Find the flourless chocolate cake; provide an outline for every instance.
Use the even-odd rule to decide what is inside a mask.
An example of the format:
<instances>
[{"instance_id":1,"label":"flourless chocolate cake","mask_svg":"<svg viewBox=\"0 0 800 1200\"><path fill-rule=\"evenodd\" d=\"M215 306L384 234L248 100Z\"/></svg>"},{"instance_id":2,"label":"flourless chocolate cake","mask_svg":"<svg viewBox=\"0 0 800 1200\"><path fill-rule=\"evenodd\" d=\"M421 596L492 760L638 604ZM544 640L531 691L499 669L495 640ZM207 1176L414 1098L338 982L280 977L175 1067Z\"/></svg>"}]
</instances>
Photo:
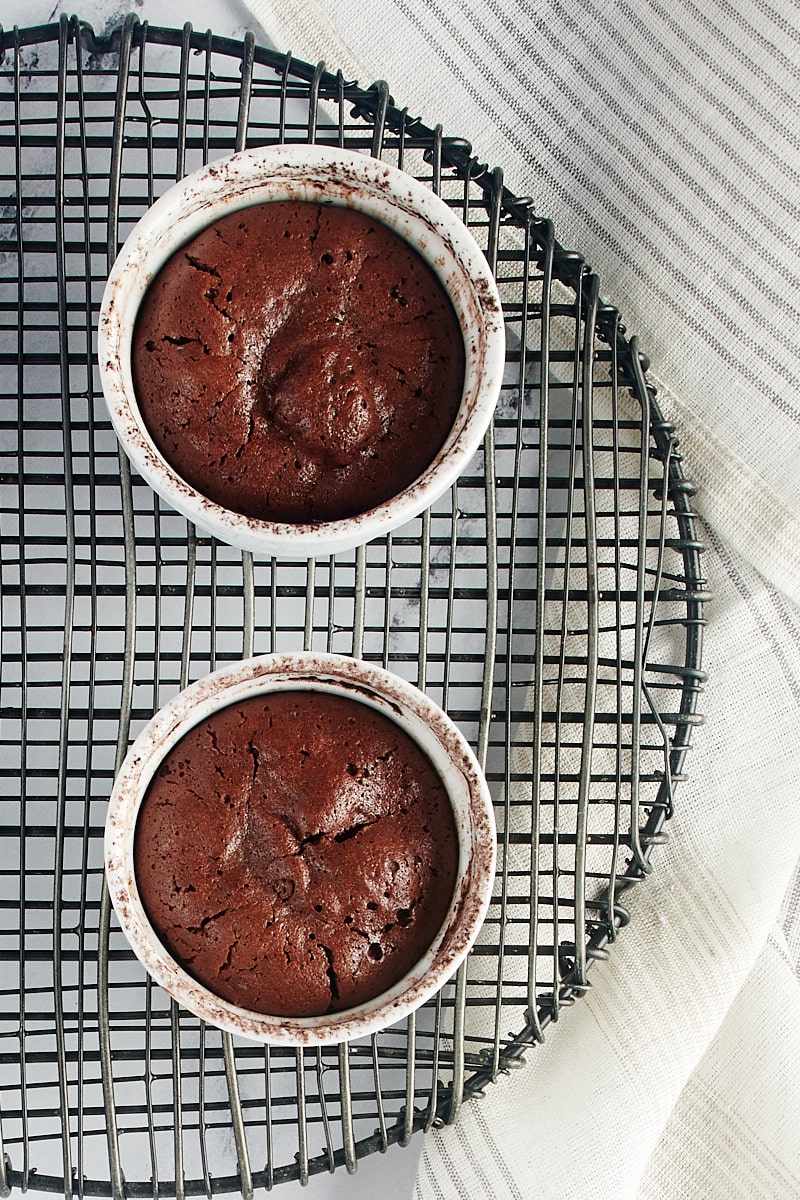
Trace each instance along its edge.
<instances>
[{"instance_id":1,"label":"flourless chocolate cake","mask_svg":"<svg viewBox=\"0 0 800 1200\"><path fill-rule=\"evenodd\" d=\"M218 996L247 1010L273 1015L310 1016L347 1009L376 997L400 980L427 950L443 922L453 896L459 853L453 813L443 784L425 754L396 723L357 700L310 690L268 693L225 708L194 728L170 751L150 785L138 817L135 842L135 874L140 897L157 936L186 971Z\"/></svg>"},{"instance_id":2,"label":"flourless chocolate cake","mask_svg":"<svg viewBox=\"0 0 800 1200\"><path fill-rule=\"evenodd\" d=\"M225 215L171 257L144 296L134 332L132 366L136 395L147 427L161 454L185 481L219 505L257 519L293 523L327 522L367 512L404 490L429 467L446 440L460 404L464 378L464 342L456 314L442 285L417 252L387 226L359 211L333 205L282 201L257 205Z\"/></svg>"}]
</instances>

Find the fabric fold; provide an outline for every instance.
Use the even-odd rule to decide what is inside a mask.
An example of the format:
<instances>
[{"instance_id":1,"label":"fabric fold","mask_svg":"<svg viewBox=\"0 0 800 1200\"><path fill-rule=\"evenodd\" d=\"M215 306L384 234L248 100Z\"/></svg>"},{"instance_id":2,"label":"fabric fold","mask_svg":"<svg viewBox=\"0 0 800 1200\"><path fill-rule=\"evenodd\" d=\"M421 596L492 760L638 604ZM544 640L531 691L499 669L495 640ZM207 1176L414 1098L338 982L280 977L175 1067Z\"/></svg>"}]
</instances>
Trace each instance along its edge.
<instances>
[{"instance_id":1,"label":"fabric fold","mask_svg":"<svg viewBox=\"0 0 800 1200\"><path fill-rule=\"evenodd\" d=\"M713 1040L678 1099L649 1162L637 1194L637 1200L706 1200L710 1193L731 1200L752 1200L753 1196L787 1197L800 1195L800 1079L794 1059L786 1056L786 1047L793 1044L800 1021L800 982L792 966L781 928L775 926Z\"/></svg>"}]
</instances>

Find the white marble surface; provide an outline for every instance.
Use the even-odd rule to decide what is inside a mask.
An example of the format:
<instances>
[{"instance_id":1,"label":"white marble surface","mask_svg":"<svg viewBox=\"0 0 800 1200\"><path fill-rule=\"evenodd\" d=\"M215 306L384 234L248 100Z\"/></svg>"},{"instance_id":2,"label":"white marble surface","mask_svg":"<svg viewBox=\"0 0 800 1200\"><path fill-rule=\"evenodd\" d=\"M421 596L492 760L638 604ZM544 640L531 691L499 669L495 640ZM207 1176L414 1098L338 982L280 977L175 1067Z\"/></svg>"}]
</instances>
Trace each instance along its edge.
<instances>
[{"instance_id":1,"label":"white marble surface","mask_svg":"<svg viewBox=\"0 0 800 1200\"><path fill-rule=\"evenodd\" d=\"M263 30L238 0L127 0L87 0L79 5L73 0L0 0L0 22L4 28L35 26L57 21L61 13L75 14L92 25L97 35L104 35L120 24L128 11L134 11L141 20L156 25L179 28L189 20L197 30L211 28L217 35L240 38L250 29L261 44L270 44ZM303 1189L296 1183L282 1184L275 1193L286 1200L301 1196L311 1200L367 1200L380 1195L385 1200L406 1200L413 1195L415 1177L421 1149L422 1136L418 1134L408 1148L392 1147L384 1154L375 1154L359 1161L357 1174L349 1176L343 1167L332 1174L315 1175ZM87 1164L87 1174L102 1173L103 1164Z\"/></svg>"},{"instance_id":2,"label":"white marble surface","mask_svg":"<svg viewBox=\"0 0 800 1200\"><path fill-rule=\"evenodd\" d=\"M147 21L153 25L179 28L188 20L197 29L211 28L217 35L241 38L250 29L261 43L269 43L264 32L243 4L236 0L89 0L79 3L74 0L3 0L0 4L0 20L4 28L31 26L57 21L60 14L77 15L92 25L98 35L106 34L120 24L129 11L135 12L141 21Z\"/></svg>"}]
</instances>

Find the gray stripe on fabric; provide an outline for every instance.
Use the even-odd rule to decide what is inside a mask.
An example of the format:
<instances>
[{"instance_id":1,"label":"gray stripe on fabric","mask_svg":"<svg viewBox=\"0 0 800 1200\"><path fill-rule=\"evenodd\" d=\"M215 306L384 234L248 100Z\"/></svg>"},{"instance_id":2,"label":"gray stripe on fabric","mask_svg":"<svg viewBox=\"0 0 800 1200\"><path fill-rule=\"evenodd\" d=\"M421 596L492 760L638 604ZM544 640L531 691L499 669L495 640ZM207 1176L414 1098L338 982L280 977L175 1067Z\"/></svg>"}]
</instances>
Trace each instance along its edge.
<instances>
[{"instance_id":1,"label":"gray stripe on fabric","mask_svg":"<svg viewBox=\"0 0 800 1200\"><path fill-rule=\"evenodd\" d=\"M574 143L599 167L631 204L650 217L652 224L681 246L704 275L708 266L708 256L694 251L690 242L659 217L657 211L642 201L641 192L630 185L596 150L594 144L574 135ZM626 232L636 237L661 267L671 274L685 291L696 300L705 302L723 322L728 321L725 309L707 299L693 276L679 270L672 259L650 239L645 237L623 209L608 202L602 188L586 188L599 199L606 200L606 208ZM646 168L626 143L606 131L602 122L587 114L587 122L604 134L606 141L634 166L656 192L670 200L674 210L683 213L685 225L694 219L691 210L678 202L662 180ZM793 319L796 315L796 306L786 301L781 294L766 286L760 275L745 265L724 240L708 237L713 251L727 259L735 272L747 278L768 299ZM680 163L666 154L653 137L637 122L630 122L630 128L636 131L651 153L657 156L709 206L710 197L682 167ZM734 303L727 309L746 312L753 322L760 325L763 313L732 284L735 274L717 282ZM488 46L496 52L505 70L516 77L523 86L525 81L484 23L476 21L475 27L480 33L483 47ZM793 358L796 351L796 339L780 330L773 330L775 338ZM626 113L607 91L597 88L608 108L622 118ZM785 372L783 360L767 359L777 373L783 373L789 382L794 382L794 371ZM539 59L538 66L555 82L560 78L546 59ZM578 110L581 106L581 96L565 85L562 91ZM516 28L501 11L490 4L486 5L511 32ZM581 60L566 55L569 62L591 82L592 77L584 70ZM559 114L554 104L541 101L541 107L556 121ZM443 16L439 22L450 35L458 38L458 32ZM746 239L749 231L742 224L728 221ZM710 205L724 218L728 212L720 205ZM775 259L775 269L785 273L785 265ZM544 27L539 31L553 38L551 31ZM510 102L514 99L503 90L502 97ZM730 332L743 333L728 323ZM441 11L431 4L431 11L438 15ZM462 37L461 46L469 52L468 46Z\"/></svg>"},{"instance_id":2,"label":"gray stripe on fabric","mask_svg":"<svg viewBox=\"0 0 800 1200\"><path fill-rule=\"evenodd\" d=\"M438 1148L443 1164L447 1170L448 1180L451 1187L447 1190L451 1196L453 1186L461 1200L475 1200L474 1195L460 1175L456 1173L456 1168L448 1150L448 1136L440 1135L438 1142ZM449 1135L452 1136L452 1130Z\"/></svg>"},{"instance_id":3,"label":"gray stripe on fabric","mask_svg":"<svg viewBox=\"0 0 800 1200\"><path fill-rule=\"evenodd\" d=\"M718 26L711 20L703 4L692 7L693 15L702 27L703 33L710 36L705 44L698 42L689 43L697 57L723 78L729 81L729 85L738 91L740 85L733 76L728 77L714 68L714 62L706 46L710 45L723 47L733 59L737 60L745 75L750 74L768 87L776 88L776 80L738 44L729 37L724 27ZM781 100L792 107L798 108L797 95L781 89ZM783 130L785 127L770 109L764 108L763 113L764 117L774 123L777 129ZM660 14L664 20L669 19L666 10L662 9ZM655 10L658 11L655 0L650 0ZM751 28L742 23L742 28L747 30Z\"/></svg>"},{"instance_id":4,"label":"gray stripe on fabric","mask_svg":"<svg viewBox=\"0 0 800 1200\"><path fill-rule=\"evenodd\" d=\"M798 969L791 956L786 940L785 936L780 940L772 934L769 941L782 960L789 968L793 974L798 974ZM783 933L782 927L780 932Z\"/></svg>"},{"instance_id":5,"label":"gray stripe on fabric","mask_svg":"<svg viewBox=\"0 0 800 1200\"><path fill-rule=\"evenodd\" d=\"M731 213L684 165L689 157L695 158L717 185L748 213L760 221L765 221L763 206L737 190L735 183L719 168L714 159L699 154L695 143L676 124L666 122L661 107L654 101L648 101L631 81L629 72L618 67L616 61L596 50L597 59L620 85L627 95L638 102L642 110L657 119L686 154L680 160L667 153L661 143L630 116L629 110L616 103L614 110L645 141L647 148L660 158L681 181L691 185L693 191L708 209L745 236L752 226L735 220ZM711 128L706 127L704 131L706 137L739 172L758 185L759 197L767 194L794 219L800 211L782 192L770 187L752 164L734 152L728 141ZM634 64L653 90L668 97L675 110L691 123L693 116L689 104L650 67L645 57L633 46L626 44L625 49L629 63ZM796 256L797 240L792 230L786 230L782 224L773 224L772 233ZM662 56L676 74L681 71L683 64L666 50L662 50ZM782 274L786 272L786 261L771 255L768 261L774 269ZM599 25L613 38L613 27L609 25L603 14L598 12L594 14ZM685 80L690 80L690 74L684 71ZM645 164L637 163L639 169L646 169ZM572 29L578 31L577 23L573 22Z\"/></svg>"},{"instance_id":6,"label":"gray stripe on fabric","mask_svg":"<svg viewBox=\"0 0 800 1200\"><path fill-rule=\"evenodd\" d=\"M692 94L698 96L726 120L741 141L750 145L764 157L774 162L775 169L790 182L799 181L800 175L795 168L795 161L775 155L775 144L761 137L740 114L743 100L752 104L751 97L739 89L735 107L731 107L712 91L685 62L666 48L658 38L654 29L640 18L634 9L627 12L633 28L654 54L658 54ZM796 215L796 208L779 188L775 187L754 169L750 160L741 156L731 141L715 135L712 139L716 147L736 167L745 172L748 179L758 181L767 197L791 215ZM793 148L797 145L784 124L777 129ZM682 112L693 118L692 109L685 102L681 104ZM751 210L762 216L762 210L751 204ZM722 79L721 74L716 73L713 78ZM712 132L705 128L706 135Z\"/></svg>"},{"instance_id":7,"label":"gray stripe on fabric","mask_svg":"<svg viewBox=\"0 0 800 1200\"><path fill-rule=\"evenodd\" d=\"M780 920L780 926L793 969L800 980L800 862L783 902Z\"/></svg>"},{"instance_id":8,"label":"gray stripe on fabric","mask_svg":"<svg viewBox=\"0 0 800 1200\"><path fill-rule=\"evenodd\" d=\"M761 296L792 319L797 317L797 305L763 281L762 274L737 255L726 239L717 237L706 230L708 247L714 254L726 260L735 272L724 280L725 292L738 307L760 322L762 314L732 283L738 274L759 288ZM637 135L650 154L661 161L698 199L705 207L745 241L752 241L752 228L737 220L684 166L681 160L674 158L654 136L637 120L628 120L628 128ZM590 117L588 121L636 170L638 177L647 182L654 192L669 201L673 212L683 217L682 229L695 219L693 211L677 198L666 182L649 168L627 143L605 130L603 123ZM625 179L606 165L604 159L595 155L595 160L606 167L605 174L638 209L649 216L654 227L662 231L687 252L687 256L704 274L708 267L708 251L695 250L692 242L684 238L666 222L660 212L644 202L639 191L627 185ZM788 282L800 288L800 275L789 274L786 261L760 249L760 257ZM627 111L607 90L597 86L594 91L604 100L607 109L623 120ZM680 132L680 128L662 119L663 128L689 149L692 145ZM796 252L796 239L779 225L769 227ZM606 59L608 73L625 86L628 82L626 74ZM692 289L692 277L674 268L673 276L687 291ZM577 58L568 60L589 84L594 78ZM717 171L708 170L738 199L732 184ZM792 356L796 351L796 338L788 336L780 339ZM641 108L655 116L659 113L655 105L642 100ZM671 261L661 252L652 255L668 267ZM747 204L754 216L763 218L763 213L753 205ZM712 167L711 161L699 158L705 168ZM631 94L639 96L630 84ZM604 57L598 52L598 61Z\"/></svg>"},{"instance_id":9,"label":"gray stripe on fabric","mask_svg":"<svg viewBox=\"0 0 800 1200\"><path fill-rule=\"evenodd\" d=\"M753 0L754 7L764 16L772 22L776 29L785 37L800 45L800 28L796 29L790 25L783 12L776 11L766 0Z\"/></svg>"},{"instance_id":10,"label":"gray stripe on fabric","mask_svg":"<svg viewBox=\"0 0 800 1200\"><path fill-rule=\"evenodd\" d=\"M743 12L729 0L715 0L721 16L730 23L736 25L751 37L753 41L759 42L767 49L774 60L789 74L796 78L800 79L800 63L786 54L777 42L769 39L763 26L757 26L750 23ZM791 30L788 23L784 21L784 36ZM756 3L755 7L763 7Z\"/></svg>"},{"instance_id":11,"label":"gray stripe on fabric","mask_svg":"<svg viewBox=\"0 0 800 1200\"><path fill-rule=\"evenodd\" d=\"M639 134L649 151L660 158L685 183L690 184L703 203L722 218L729 218L729 213L678 160L666 154L661 144L638 122L630 122L630 112L615 102L612 95L599 87L599 78L580 57L566 53L550 22L534 20L532 28L583 77L594 95L601 95L609 108ZM734 184L710 160L698 153L697 146L674 125L664 123L664 115L656 104L646 102L617 64L597 51L598 59L603 59L606 69L681 145L687 156L696 158L720 186L757 218L763 218L763 210L737 192ZM549 60L536 55L531 46L530 52L538 69L558 86L559 94L570 99L576 110L618 150L631 156L628 144L611 135L586 106L586 97L567 86L560 73ZM482 22L474 21L481 35L481 52L489 45L504 69L527 91L530 86L529 72L521 70ZM625 50L658 90L671 95L677 109L691 121L692 111L677 93L671 90L625 42L615 42ZM459 43L488 82L492 81L491 71L483 65L483 55L478 57L453 24L432 4L430 9L449 36ZM760 192L769 191L769 185L747 161L733 154L728 142L719 137L708 137L733 165L758 183ZM484 6L510 33L520 32L520 27L508 17L505 5L499 6L489 0ZM795 254L797 247L796 238L781 225L775 225L774 232ZM520 106L518 97L503 89L496 89L523 120L528 111ZM561 111L553 104L545 106L540 96L538 101L555 123L561 124ZM570 30L580 36L580 27L567 11L559 14ZM399 7L425 36L428 32L410 10L401 3ZM615 27L606 23L601 13L592 13L614 41L616 33ZM772 189L771 198L779 205L787 204L785 194ZM483 93L469 86L469 80L464 84L476 100L483 100ZM786 263L776 258L772 264L781 274L786 271ZM739 222L734 226L745 236L748 226ZM442 47L429 36L429 41L441 55ZM789 205L788 212L791 216L800 215L800 211ZM523 17L530 16L524 5L517 7ZM725 249L724 241L714 241L721 251ZM633 157L638 170L642 168L642 161ZM671 66L676 70L680 60L672 59ZM656 186L657 177L650 175L650 181ZM714 99L717 111L724 111ZM793 177L800 184L800 172ZM595 159L605 166L605 159Z\"/></svg>"},{"instance_id":12,"label":"gray stripe on fabric","mask_svg":"<svg viewBox=\"0 0 800 1200\"><path fill-rule=\"evenodd\" d=\"M619 174L595 148L594 144L573 134L573 142L583 153L584 158L592 160L615 185L615 189L651 219L652 224L674 241L679 240L689 256L705 271L708 258L693 250L689 242L680 238L679 232L657 216L659 212L643 201L641 191L629 185L625 177ZM628 144L607 131L603 122L586 113L587 122L604 135L605 140L635 167L655 191L671 200L675 210L681 212L686 222L694 219L691 210L679 204L661 179L643 166ZM678 270L670 259L651 240L643 238L640 229L627 216L624 210L606 203L606 208L627 232L638 237L659 264L671 271L678 283L698 300L704 293L693 284L693 277ZM637 132L649 151L660 158L684 182L691 187L707 207L711 198L690 174L681 168L681 163L665 153L657 141L638 123L632 122L629 127ZM518 72L510 59L504 56L501 48L485 25L476 21L476 27L481 34L483 46L489 45L497 54L504 69L524 86L526 77ZM728 257L732 264L765 292L759 273L747 271L722 240L710 238L713 250ZM747 309L752 317L760 319L761 313L725 279L726 290L740 309ZM595 88L609 109L624 118L625 112L606 90ZM555 83L561 78L547 60L539 57L536 65ZM561 91L579 111L583 108L582 96L564 84ZM540 100L540 107L557 122L560 113L553 103ZM487 5L508 29L515 28L502 11ZM599 199L605 199L605 192L599 187L587 186L586 190ZM579 58L564 56L580 73L584 66ZM444 18L441 23L448 33L455 36L457 31ZM795 352L796 340L787 338L785 348ZM749 232L743 224L734 224L742 236L747 237ZM720 205L710 205L724 218L728 212ZM770 297L776 303L783 304L783 297L773 292ZM502 98L512 103L513 97L502 89ZM775 267L785 273L785 265L776 259ZM795 306L787 305L787 314L795 316ZM592 74L583 70L587 83L593 82ZM562 155L561 159L567 166L573 160ZM552 33L544 26L540 31L546 36ZM467 49L466 43L461 39L462 48ZM557 40L552 44L558 48Z\"/></svg>"},{"instance_id":13,"label":"gray stripe on fabric","mask_svg":"<svg viewBox=\"0 0 800 1200\"><path fill-rule=\"evenodd\" d=\"M437 1200L444 1200L444 1194L439 1184L430 1162L427 1156L423 1156L423 1162L426 1176ZM434 1136L438 1139L441 1135L437 1134Z\"/></svg>"},{"instance_id":14,"label":"gray stripe on fabric","mask_svg":"<svg viewBox=\"0 0 800 1200\"><path fill-rule=\"evenodd\" d=\"M789 637L800 652L800 618L796 610L790 607L784 594L776 590L771 583L767 583L767 590L778 618Z\"/></svg>"},{"instance_id":15,"label":"gray stripe on fabric","mask_svg":"<svg viewBox=\"0 0 800 1200\"><path fill-rule=\"evenodd\" d=\"M752 594L739 571L731 555L710 526L702 522L704 539L713 547L724 567L729 578L750 612L764 640L770 648L773 656L796 703L800 704L800 679L790 663L770 622L765 619L758 607L754 602Z\"/></svg>"},{"instance_id":16,"label":"gray stripe on fabric","mask_svg":"<svg viewBox=\"0 0 800 1200\"><path fill-rule=\"evenodd\" d=\"M583 0L583 10L595 20L614 47L624 50L626 58L634 62L656 90L655 102L648 103L615 59L609 59L598 46L590 47L597 61L602 61L605 70L616 78L628 94L663 123L663 114L657 103L657 96L668 95L678 111L694 125L696 114L678 91L669 88L667 81L652 68L648 60L627 37L620 37L620 27L608 15L607 6L594 7L590 0ZM735 131L770 158L775 158L775 146L756 135L734 108L725 103L658 38L656 27L640 17L640 8L621 5L630 29L651 48L652 61L661 61L733 127ZM734 147L713 128L705 128L704 133L712 145L749 179L755 180L775 204L795 215L796 210L778 188L772 187ZM696 145L683 135L677 126L667 126L681 137L681 147L690 158L697 158L736 199L743 199L728 179L708 158L699 156ZM540 21L536 23L536 31L545 38L559 55L565 52L552 23ZM572 66L582 64L593 90L602 77L592 70L594 64L572 54L570 61ZM775 165L791 181L800 183L800 173L792 163L778 160ZM572 33L582 38L582 27L570 10L559 14ZM757 204L748 202L748 209L759 217L764 214ZM525 15L524 1L516 0L517 10ZM502 20L506 13L505 6L494 11ZM632 117L629 109L620 112L628 122ZM787 238L787 244L796 249L796 241Z\"/></svg>"},{"instance_id":17,"label":"gray stripe on fabric","mask_svg":"<svg viewBox=\"0 0 800 1200\"><path fill-rule=\"evenodd\" d=\"M475 1185L475 1189L472 1194L484 1196L492 1194L491 1181L486 1169L487 1159L485 1152L486 1147L474 1136L474 1128L471 1136L467 1134L464 1122L458 1121L453 1129L462 1154L466 1158L470 1173ZM470 1109L474 1115L474 1104Z\"/></svg>"},{"instance_id":18,"label":"gray stripe on fabric","mask_svg":"<svg viewBox=\"0 0 800 1200\"><path fill-rule=\"evenodd\" d=\"M792 147L798 146L798 141L788 136L788 126L779 119L771 108L765 105L757 95L745 88L742 78L722 69L705 47L690 37L685 26L676 21L666 9L660 6L658 0L649 0L652 9L661 20L682 42L686 49L690 50L696 59L703 64L714 78L724 83L782 137L786 137ZM746 73L749 69L753 75L763 76L762 82L768 87L774 88L774 81L760 69L756 70L755 66L729 39L725 39L734 52L734 57L739 58ZM728 108L733 123L754 142L771 151L770 147L758 138L754 138L752 128L735 115L735 111ZM692 14L702 20L702 7L698 6L692 9ZM788 97L784 96L782 101L787 102ZM792 97L792 106L797 105Z\"/></svg>"},{"instance_id":19,"label":"gray stripe on fabric","mask_svg":"<svg viewBox=\"0 0 800 1200\"><path fill-rule=\"evenodd\" d=\"M510 1194L516 1200L525 1200L508 1168L508 1163L498 1148L482 1106L478 1103L474 1107L475 1116L482 1133L484 1141L490 1152L494 1162L508 1188Z\"/></svg>"},{"instance_id":20,"label":"gray stripe on fabric","mask_svg":"<svg viewBox=\"0 0 800 1200\"><path fill-rule=\"evenodd\" d=\"M780 392L764 381L759 371L750 366L751 359L758 359L770 366L794 388L796 381L795 373L791 366L766 354L763 345L752 336L746 338L729 315L716 306L709 305L707 298L689 279L677 274L676 279L719 318L719 324L747 347L748 358L734 356L727 343L721 341L710 331L707 322L688 314L671 293L665 290L654 275L645 275L652 293L685 325L699 335L725 363L732 367L774 407L794 423L800 425L800 414ZM641 262L611 234L594 209L588 209L577 200L574 190L563 185L571 173L587 193L606 203L606 212L617 215L603 194L585 173L576 172L574 157L563 152L547 130L537 124L531 113L520 112L521 121L550 152L556 163L565 169L556 176L540 163L539 170L566 205L584 220L585 225L632 271L641 274ZM487 115L497 122L498 112L487 102L486 95L471 80L460 76L464 89L484 110ZM435 39L433 30L424 29L416 16L401 0L396 5L423 35L437 53L452 65ZM530 147L516 132L506 129L506 138L522 157L530 153ZM488 76L482 61L457 33L455 38L481 75ZM503 88L496 91L514 108L514 100ZM448 29L448 21L442 20L434 5L430 5L429 12L434 12L444 28ZM633 227L634 235L641 241L641 232ZM618 221L625 223L625 216L619 212Z\"/></svg>"}]
</instances>

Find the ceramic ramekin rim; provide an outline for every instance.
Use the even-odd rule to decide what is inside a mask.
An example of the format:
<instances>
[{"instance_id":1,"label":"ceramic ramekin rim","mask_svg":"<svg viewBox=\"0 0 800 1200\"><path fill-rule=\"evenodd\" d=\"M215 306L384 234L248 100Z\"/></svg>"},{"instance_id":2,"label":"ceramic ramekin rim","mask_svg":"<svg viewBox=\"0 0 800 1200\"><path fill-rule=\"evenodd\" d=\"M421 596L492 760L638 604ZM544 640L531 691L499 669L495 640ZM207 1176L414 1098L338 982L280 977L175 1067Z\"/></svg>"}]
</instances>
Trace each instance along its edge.
<instances>
[{"instance_id":1,"label":"ceramic ramekin rim","mask_svg":"<svg viewBox=\"0 0 800 1200\"><path fill-rule=\"evenodd\" d=\"M105 833L105 865L111 901L129 945L152 977L183 1007L224 1030L256 1041L297 1045L323 1045L363 1037L398 1022L441 989L467 955L483 923L490 902L495 869L496 837L491 798L486 780L465 737L435 702L402 678L375 665L339 655L306 651L258 656L229 665L193 683L162 707L134 741L117 775L109 803ZM149 782L166 753L188 730L215 711L250 696L285 687L339 692L383 712L411 735L430 758L442 778L454 809L459 836L460 862L453 899L444 922L429 950L403 979L390 990L358 1008L314 1018L272 1017L250 1012L222 1000L186 973L163 947L147 918L136 889L133 844L138 811Z\"/></svg>"},{"instance_id":2,"label":"ceramic ramekin rim","mask_svg":"<svg viewBox=\"0 0 800 1200\"><path fill-rule=\"evenodd\" d=\"M180 513L222 540L255 553L303 558L340 552L366 542L418 516L456 481L480 446L496 407L505 366L505 335L500 297L489 264L471 233L444 200L412 176L365 154L326 146L279 145L245 150L202 167L171 187L146 212L128 236L110 272L102 301L98 329L98 359L103 390L116 435L132 463L149 484ZM255 520L217 505L183 480L157 451L137 405L131 367L131 344L136 313L149 283L172 254L221 215L259 201L291 197L360 206L399 231L429 263L448 290L463 328L467 365L461 407L447 442L424 473L404 491L368 512L343 520L312 524L293 524Z\"/></svg>"}]
</instances>

